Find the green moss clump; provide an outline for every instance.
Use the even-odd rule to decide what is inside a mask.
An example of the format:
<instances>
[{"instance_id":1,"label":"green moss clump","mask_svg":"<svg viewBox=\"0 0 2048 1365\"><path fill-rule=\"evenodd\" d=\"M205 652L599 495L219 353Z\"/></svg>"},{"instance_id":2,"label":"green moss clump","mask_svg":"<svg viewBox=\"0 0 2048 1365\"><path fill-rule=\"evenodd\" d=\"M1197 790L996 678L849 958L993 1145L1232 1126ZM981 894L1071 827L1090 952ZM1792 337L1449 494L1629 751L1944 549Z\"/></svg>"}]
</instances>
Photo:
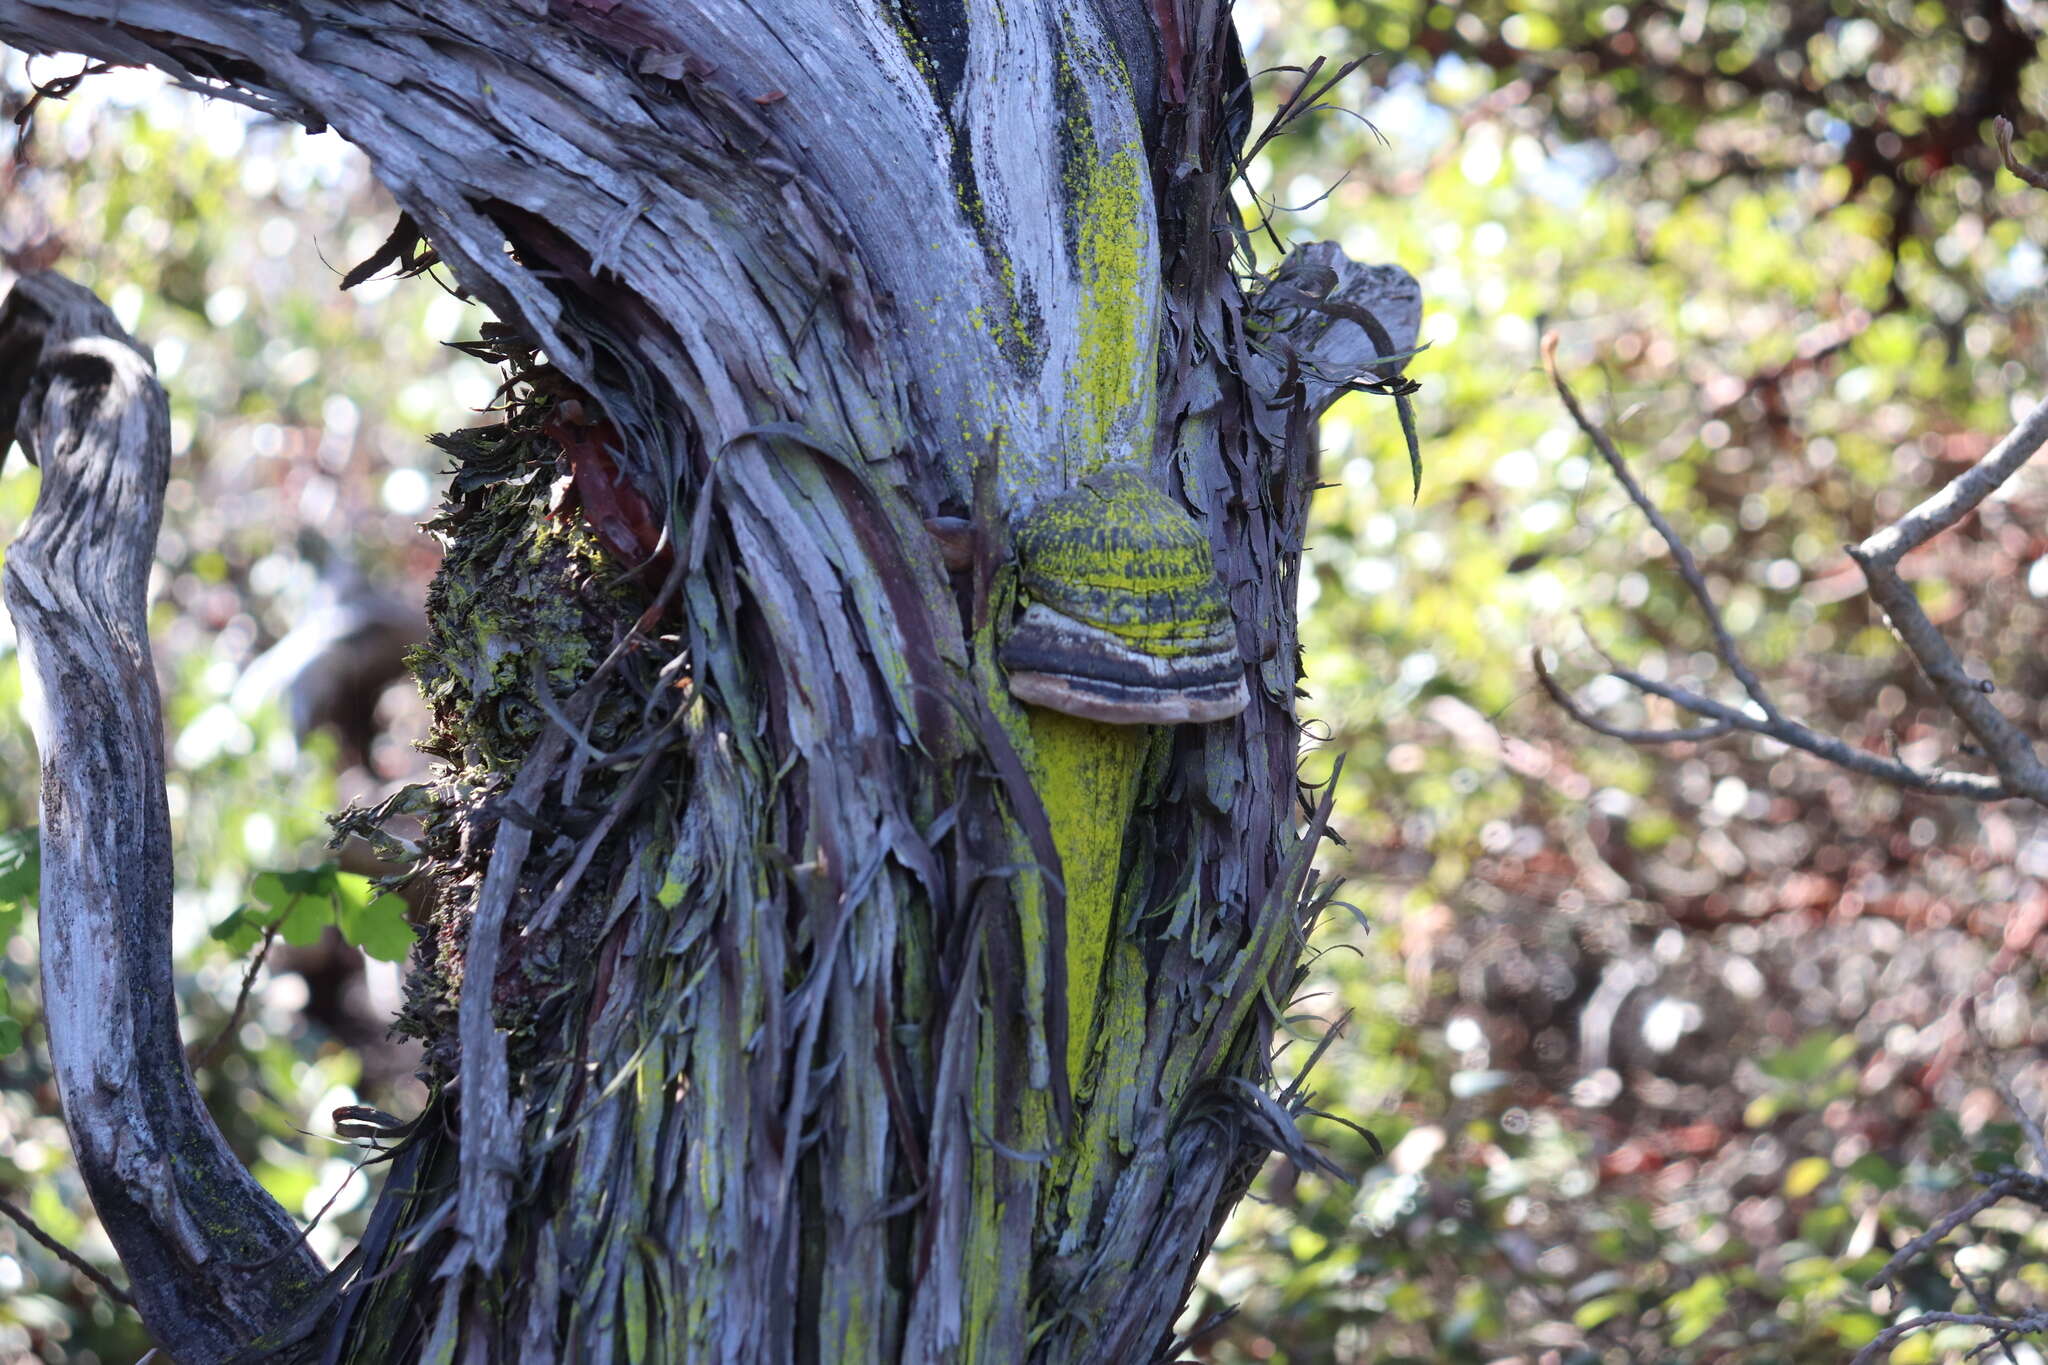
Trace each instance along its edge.
<instances>
[{"instance_id":1,"label":"green moss clump","mask_svg":"<svg viewBox=\"0 0 2048 1365\"><path fill-rule=\"evenodd\" d=\"M597 668L611 639L644 605L642 589L622 581L622 567L608 557L565 492L562 453L528 416L435 439L457 462L448 497L428 529L442 537L446 553L428 594L429 638L409 659L433 720L425 749L442 761L420 813L422 857L409 875L425 878L438 892L422 930L396 1032L425 1041L430 1075L450 1061L470 918L502 813L491 809L535 743ZM501 976L496 1002L500 1025L520 1036L534 1011L575 966L552 938L549 944L521 946L517 972ZM630 670L621 670L583 732L600 751L622 744L641 724ZM583 789L584 800L602 800L617 780L610 771L595 771ZM560 918L570 925L595 892L581 892ZM522 886L512 922L544 893Z\"/></svg>"},{"instance_id":2,"label":"green moss clump","mask_svg":"<svg viewBox=\"0 0 2048 1365\"><path fill-rule=\"evenodd\" d=\"M613 624L636 610L636 589L606 584L619 576L577 514L551 512L558 457L552 441L509 425L438 438L462 463L448 501L427 528L443 537L447 553L427 595L432 637L412 655L410 663L435 720L429 750L454 764L496 771L512 769L542 731L548 713L585 680L597 664L598 642L609 638Z\"/></svg>"}]
</instances>

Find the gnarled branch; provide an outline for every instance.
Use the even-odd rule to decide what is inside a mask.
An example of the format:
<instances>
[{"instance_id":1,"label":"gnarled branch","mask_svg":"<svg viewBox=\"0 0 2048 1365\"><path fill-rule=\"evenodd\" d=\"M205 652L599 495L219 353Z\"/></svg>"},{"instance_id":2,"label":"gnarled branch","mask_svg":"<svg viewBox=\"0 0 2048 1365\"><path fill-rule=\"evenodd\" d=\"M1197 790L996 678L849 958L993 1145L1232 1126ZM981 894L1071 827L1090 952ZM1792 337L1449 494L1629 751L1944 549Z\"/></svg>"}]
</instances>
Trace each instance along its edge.
<instances>
[{"instance_id":1,"label":"gnarled branch","mask_svg":"<svg viewBox=\"0 0 2048 1365\"><path fill-rule=\"evenodd\" d=\"M89 290L44 273L19 280L0 311L0 352L23 378L0 421L44 471L36 509L6 558L5 599L17 630L43 768L40 924L43 993L51 1055L77 1163L106 1231L130 1272L136 1307L166 1349L188 1365L225 1360L280 1321L325 1273L288 1214L262 1190L229 1149L193 1087L179 1038L171 965L172 869L159 702L148 646L145 599L169 465L167 406L148 358Z\"/></svg>"}]
</instances>

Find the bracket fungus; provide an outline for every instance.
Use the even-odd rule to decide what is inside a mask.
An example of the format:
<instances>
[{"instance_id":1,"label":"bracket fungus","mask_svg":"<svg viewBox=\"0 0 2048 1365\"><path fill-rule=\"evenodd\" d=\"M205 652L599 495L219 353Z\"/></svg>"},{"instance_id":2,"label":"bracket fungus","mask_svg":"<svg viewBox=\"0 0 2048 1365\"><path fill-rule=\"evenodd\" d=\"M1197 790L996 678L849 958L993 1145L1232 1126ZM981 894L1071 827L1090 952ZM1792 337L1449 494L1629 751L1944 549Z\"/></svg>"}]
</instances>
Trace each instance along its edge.
<instances>
[{"instance_id":1,"label":"bracket fungus","mask_svg":"<svg viewBox=\"0 0 2048 1365\"><path fill-rule=\"evenodd\" d=\"M1249 703L1236 633L1205 533L1183 509L1129 468L1112 468L1081 479L1077 485L1038 503L1012 529L1024 609L999 652L1011 693L1023 702L1084 719L1115 724L1206 723L1230 718Z\"/></svg>"},{"instance_id":2,"label":"bracket fungus","mask_svg":"<svg viewBox=\"0 0 2048 1365\"><path fill-rule=\"evenodd\" d=\"M1214 722L1239 714L1249 702L1236 633L1206 535L1187 512L1129 468L1110 468L1036 504L1012 528L1023 610L998 651L1011 694L1028 706L1033 776L1045 807L1064 882L1068 1076L1077 1089L1083 1080L1116 905L1124 833L1135 801L1149 725Z\"/></svg>"}]
</instances>

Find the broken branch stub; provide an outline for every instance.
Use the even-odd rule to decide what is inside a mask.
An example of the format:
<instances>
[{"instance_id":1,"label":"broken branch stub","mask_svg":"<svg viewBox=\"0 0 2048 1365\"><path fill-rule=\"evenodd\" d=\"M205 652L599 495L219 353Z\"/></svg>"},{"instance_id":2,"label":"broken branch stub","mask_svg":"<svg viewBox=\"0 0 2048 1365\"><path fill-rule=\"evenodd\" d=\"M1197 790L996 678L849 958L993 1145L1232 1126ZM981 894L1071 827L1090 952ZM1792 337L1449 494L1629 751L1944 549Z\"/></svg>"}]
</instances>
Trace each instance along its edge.
<instances>
[{"instance_id":1,"label":"broken branch stub","mask_svg":"<svg viewBox=\"0 0 2048 1365\"><path fill-rule=\"evenodd\" d=\"M170 463L167 405L148 358L92 293L53 274L20 279L0 310L0 353L20 361L0 423L44 471L36 509L7 554L4 597L15 624L42 766L41 964L50 1053L77 1164L106 1232L131 1275L136 1307L165 1350L187 1365L225 1361L306 1303L325 1272L291 1219L233 1156L194 1088L179 1039L170 950L172 865L163 769L161 712L148 645L145 597Z\"/></svg>"}]
</instances>

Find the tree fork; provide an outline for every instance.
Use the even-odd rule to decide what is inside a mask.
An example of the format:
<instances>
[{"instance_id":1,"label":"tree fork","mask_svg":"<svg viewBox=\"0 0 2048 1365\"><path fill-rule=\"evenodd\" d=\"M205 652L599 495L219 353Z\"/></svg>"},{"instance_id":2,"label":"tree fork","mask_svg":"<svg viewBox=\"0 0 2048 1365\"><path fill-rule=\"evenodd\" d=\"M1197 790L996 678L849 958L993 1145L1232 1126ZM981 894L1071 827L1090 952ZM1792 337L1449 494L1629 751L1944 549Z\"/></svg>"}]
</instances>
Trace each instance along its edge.
<instances>
[{"instance_id":1,"label":"tree fork","mask_svg":"<svg viewBox=\"0 0 2048 1365\"><path fill-rule=\"evenodd\" d=\"M1248 297L1230 270L1239 230L1229 199L1250 99L1227 13L1219 4L742 4L220 3L0 3L0 39L162 68L188 85L340 133L359 145L461 284L544 353L555 379L526 387L503 429L462 435L425 681L445 759L421 870L441 891L408 1006L440 1086L306 1350L324 1360L1134 1361L1156 1358L1217 1224L1271 1147L1316 1160L1267 1084L1272 1012L1296 981L1301 931L1328 894L1308 871L1319 822L1297 830L1294 595L1317 414L1352 382L1384 377L1415 336L1414 282L1316 245L1295 253L1283 289ZM1089 1063L1068 1087L1064 901L1027 723L998 659L1018 598L1009 529L1045 498L1099 469L1130 470L1190 515L1210 543L1250 703L1232 719L1163 728L1143 752L1113 885ZM611 459L666 532L668 606L657 611L597 540L538 506L570 390L617 434ZM953 574L927 523L967 523L967 567Z\"/></svg>"}]
</instances>

